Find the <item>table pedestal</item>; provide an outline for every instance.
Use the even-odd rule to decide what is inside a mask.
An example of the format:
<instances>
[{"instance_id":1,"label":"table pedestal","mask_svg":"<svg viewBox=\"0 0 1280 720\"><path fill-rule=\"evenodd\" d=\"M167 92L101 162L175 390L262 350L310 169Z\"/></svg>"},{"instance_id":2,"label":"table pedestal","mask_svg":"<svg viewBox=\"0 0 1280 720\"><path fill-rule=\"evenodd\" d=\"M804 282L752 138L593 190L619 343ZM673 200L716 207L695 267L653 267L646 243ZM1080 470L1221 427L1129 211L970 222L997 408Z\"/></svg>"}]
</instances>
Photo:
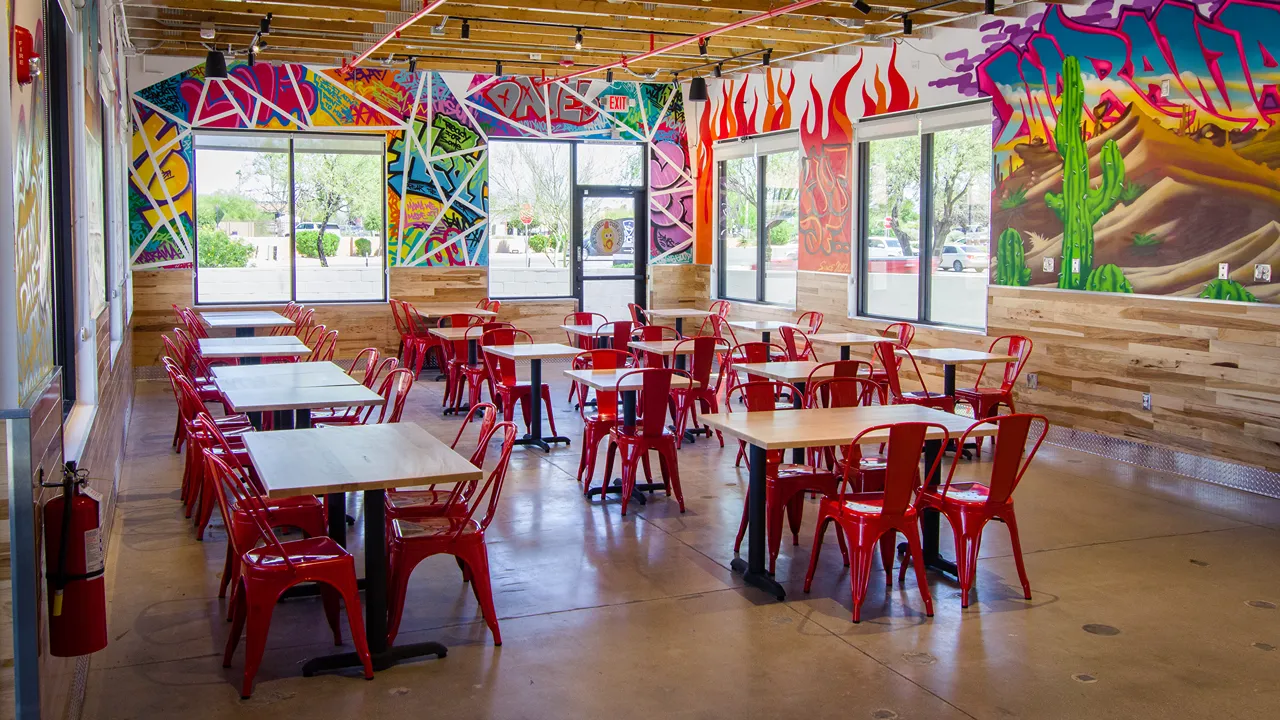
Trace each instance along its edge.
<instances>
[{"instance_id":1,"label":"table pedestal","mask_svg":"<svg viewBox=\"0 0 1280 720\"><path fill-rule=\"evenodd\" d=\"M530 396L528 401L530 405L530 432L515 441L516 445L540 447L545 452L549 452L551 443L563 443L567 445L571 442L568 437L560 436L542 437L542 404L541 391L542 383L541 360L533 357L530 361Z\"/></svg>"},{"instance_id":2,"label":"table pedestal","mask_svg":"<svg viewBox=\"0 0 1280 720\"><path fill-rule=\"evenodd\" d=\"M634 430L636 423L636 411L637 391L631 390L622 392L623 420L623 427ZM633 487L631 498L643 505L648 503L644 493L659 490L665 490L667 486L663 483L636 483ZM588 498L599 495L603 498L603 494L621 494L622 487L620 478L614 478L610 484L607 478L603 487L589 489L586 494Z\"/></svg>"},{"instance_id":3,"label":"table pedestal","mask_svg":"<svg viewBox=\"0 0 1280 720\"><path fill-rule=\"evenodd\" d=\"M747 584L760 588L780 601L785 599L786 593L782 586L767 572L766 557L766 474L767 452L763 449L751 443L748 447L748 457L750 468L748 495L748 526L747 530L748 554L746 562L739 558L734 558L730 565L734 571L742 573Z\"/></svg>"}]
</instances>

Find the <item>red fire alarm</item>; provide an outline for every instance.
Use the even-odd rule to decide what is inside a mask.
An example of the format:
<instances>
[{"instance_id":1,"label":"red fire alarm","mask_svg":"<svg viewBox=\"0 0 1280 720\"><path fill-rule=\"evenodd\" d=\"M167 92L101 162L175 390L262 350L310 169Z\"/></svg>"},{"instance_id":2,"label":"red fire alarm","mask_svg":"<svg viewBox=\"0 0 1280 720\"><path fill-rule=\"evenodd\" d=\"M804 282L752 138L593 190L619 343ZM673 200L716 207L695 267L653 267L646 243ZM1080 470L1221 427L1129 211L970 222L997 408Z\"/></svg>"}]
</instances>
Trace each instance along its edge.
<instances>
[{"instance_id":1,"label":"red fire alarm","mask_svg":"<svg viewBox=\"0 0 1280 720\"><path fill-rule=\"evenodd\" d=\"M32 82L32 70L34 64L38 69L38 57L35 52L32 33L21 26L14 26L13 33L14 66L19 85L25 85Z\"/></svg>"}]
</instances>

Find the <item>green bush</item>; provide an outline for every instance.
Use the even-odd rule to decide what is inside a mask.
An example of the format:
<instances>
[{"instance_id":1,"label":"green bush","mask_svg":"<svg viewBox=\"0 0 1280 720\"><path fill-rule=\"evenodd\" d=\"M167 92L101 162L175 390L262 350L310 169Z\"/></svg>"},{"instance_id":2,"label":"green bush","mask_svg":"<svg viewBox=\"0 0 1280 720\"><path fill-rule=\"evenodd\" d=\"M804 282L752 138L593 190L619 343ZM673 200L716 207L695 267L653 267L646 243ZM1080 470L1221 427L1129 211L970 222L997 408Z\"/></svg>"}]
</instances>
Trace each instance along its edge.
<instances>
[{"instance_id":1,"label":"green bush","mask_svg":"<svg viewBox=\"0 0 1280 720\"><path fill-rule=\"evenodd\" d=\"M198 263L201 268L247 268L250 257L254 254L255 247L246 241L236 238L229 237L225 231L208 229L201 229L197 236Z\"/></svg>"},{"instance_id":2,"label":"green bush","mask_svg":"<svg viewBox=\"0 0 1280 720\"><path fill-rule=\"evenodd\" d=\"M295 239L295 244L299 255L308 258L318 258L317 247L316 243L318 231L309 231L297 232ZM339 236L333 233L325 233L323 241L323 249L326 257L333 257L337 251L339 240Z\"/></svg>"},{"instance_id":3,"label":"green bush","mask_svg":"<svg viewBox=\"0 0 1280 720\"><path fill-rule=\"evenodd\" d=\"M798 236L797 229L795 222L790 220L786 220L771 227L768 232L769 242L770 246L786 245L797 241Z\"/></svg>"},{"instance_id":4,"label":"green bush","mask_svg":"<svg viewBox=\"0 0 1280 720\"><path fill-rule=\"evenodd\" d=\"M1114 264L1107 264L1092 270L1087 278L1083 289L1088 291L1101 292L1133 293L1133 287L1124 275L1123 270Z\"/></svg>"},{"instance_id":5,"label":"green bush","mask_svg":"<svg viewBox=\"0 0 1280 720\"><path fill-rule=\"evenodd\" d=\"M1230 300L1242 302L1258 302L1257 298L1246 288L1238 282L1233 280L1214 279L1207 283L1198 296L1199 298L1223 300Z\"/></svg>"},{"instance_id":6,"label":"green bush","mask_svg":"<svg viewBox=\"0 0 1280 720\"><path fill-rule=\"evenodd\" d=\"M355 254L360 257L369 257L372 253L372 246L370 240L367 238L356 238L354 241Z\"/></svg>"},{"instance_id":7,"label":"green bush","mask_svg":"<svg viewBox=\"0 0 1280 720\"><path fill-rule=\"evenodd\" d=\"M545 253L552 240L547 235L538 234L528 237L528 249L533 252L540 253Z\"/></svg>"}]
</instances>

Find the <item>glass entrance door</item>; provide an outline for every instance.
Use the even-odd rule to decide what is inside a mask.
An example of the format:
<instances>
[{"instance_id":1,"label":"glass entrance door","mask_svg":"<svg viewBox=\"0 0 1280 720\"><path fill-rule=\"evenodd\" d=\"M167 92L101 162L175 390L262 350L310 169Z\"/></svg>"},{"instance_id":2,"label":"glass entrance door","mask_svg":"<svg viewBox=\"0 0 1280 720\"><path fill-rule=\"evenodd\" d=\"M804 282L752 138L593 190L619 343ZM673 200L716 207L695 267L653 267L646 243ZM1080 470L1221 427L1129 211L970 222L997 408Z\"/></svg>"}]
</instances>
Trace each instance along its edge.
<instances>
[{"instance_id":1,"label":"glass entrance door","mask_svg":"<svg viewBox=\"0 0 1280 720\"><path fill-rule=\"evenodd\" d=\"M644 304L647 252L647 233L640 210L644 199L643 191L616 188L602 189L579 187L576 196L576 226L578 273L577 297L582 311L600 313L612 321L630 319L627 303Z\"/></svg>"}]
</instances>

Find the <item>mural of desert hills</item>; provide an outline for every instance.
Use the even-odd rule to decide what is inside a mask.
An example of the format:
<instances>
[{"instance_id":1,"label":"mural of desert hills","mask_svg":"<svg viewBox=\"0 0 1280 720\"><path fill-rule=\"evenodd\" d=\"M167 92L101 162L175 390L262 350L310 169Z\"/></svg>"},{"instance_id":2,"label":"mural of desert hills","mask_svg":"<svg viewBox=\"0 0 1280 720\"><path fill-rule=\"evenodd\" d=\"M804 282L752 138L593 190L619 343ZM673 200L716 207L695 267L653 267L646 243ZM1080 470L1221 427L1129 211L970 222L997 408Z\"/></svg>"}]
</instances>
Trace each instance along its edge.
<instances>
[{"instance_id":1,"label":"mural of desert hills","mask_svg":"<svg viewBox=\"0 0 1280 720\"><path fill-rule=\"evenodd\" d=\"M1252 132L1229 132L1208 123L1187 134L1166 128L1129 104L1111 126L1088 141L1091 185L1098 186L1101 176L1099 153L1104 143L1114 138L1125 161L1125 188L1119 203L1095 224L1094 267L1112 263L1122 268L1135 293L1196 296L1217 276L1219 263L1229 263L1231 279L1246 287L1261 302L1280 303L1280 283L1254 283L1254 263L1265 263L1280 271L1280 126ZM1011 227L1022 233L1032 285L1056 286L1061 263L1062 223L1045 202L1045 193L1062 191L1062 163L1058 154L1043 142L1037 141L1014 147L1023 164L1003 181L993 216L994 232ZM1054 257L1054 272L1043 271L1045 257Z\"/></svg>"}]
</instances>

